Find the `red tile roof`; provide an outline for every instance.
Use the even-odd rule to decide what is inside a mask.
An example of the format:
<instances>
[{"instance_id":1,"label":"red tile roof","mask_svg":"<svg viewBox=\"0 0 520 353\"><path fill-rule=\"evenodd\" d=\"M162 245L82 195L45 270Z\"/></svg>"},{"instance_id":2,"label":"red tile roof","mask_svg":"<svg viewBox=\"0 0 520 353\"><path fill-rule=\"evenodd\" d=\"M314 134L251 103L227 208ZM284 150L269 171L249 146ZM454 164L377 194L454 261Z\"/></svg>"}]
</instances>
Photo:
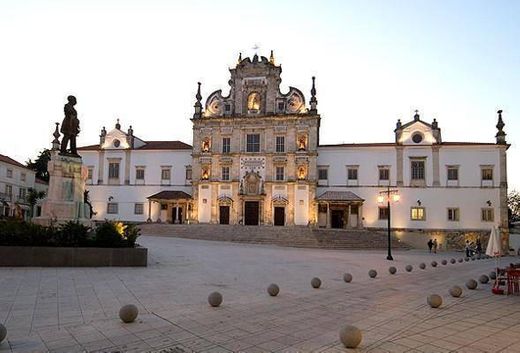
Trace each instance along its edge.
<instances>
[{"instance_id":1,"label":"red tile roof","mask_svg":"<svg viewBox=\"0 0 520 353\"><path fill-rule=\"evenodd\" d=\"M317 147L391 147L396 146L396 143L390 142L388 143L352 143L332 144L328 144L320 145ZM444 146L487 146L496 145L495 143L489 142L443 142L439 145ZM420 146L430 146L428 145L417 145Z\"/></svg>"},{"instance_id":2,"label":"red tile roof","mask_svg":"<svg viewBox=\"0 0 520 353\"><path fill-rule=\"evenodd\" d=\"M182 191L172 190L165 190L148 197L147 198L151 200L168 200L187 199L191 199L191 195L188 194Z\"/></svg>"},{"instance_id":3,"label":"red tile roof","mask_svg":"<svg viewBox=\"0 0 520 353\"><path fill-rule=\"evenodd\" d=\"M134 149L137 150L191 150L192 146L181 141L145 141L145 145L141 147ZM78 150L83 151L94 151L100 149L100 144L91 145L79 147Z\"/></svg>"},{"instance_id":4,"label":"red tile roof","mask_svg":"<svg viewBox=\"0 0 520 353\"><path fill-rule=\"evenodd\" d=\"M15 166L23 168L28 169L26 166L11 158L5 155L0 154L0 162L4 162Z\"/></svg>"}]
</instances>

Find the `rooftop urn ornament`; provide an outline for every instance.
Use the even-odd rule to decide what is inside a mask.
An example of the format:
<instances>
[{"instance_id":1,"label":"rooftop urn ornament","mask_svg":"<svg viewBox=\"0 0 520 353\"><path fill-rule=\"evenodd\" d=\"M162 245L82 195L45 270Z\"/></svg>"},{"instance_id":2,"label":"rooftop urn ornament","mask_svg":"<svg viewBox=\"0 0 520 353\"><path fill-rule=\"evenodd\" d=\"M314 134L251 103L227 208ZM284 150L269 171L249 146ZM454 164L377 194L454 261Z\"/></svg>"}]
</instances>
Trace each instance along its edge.
<instances>
[{"instance_id":1,"label":"rooftop urn ornament","mask_svg":"<svg viewBox=\"0 0 520 353\"><path fill-rule=\"evenodd\" d=\"M119 130L121 129L121 126L119 118L117 118L116 121L115 128Z\"/></svg>"},{"instance_id":2,"label":"rooftop urn ornament","mask_svg":"<svg viewBox=\"0 0 520 353\"><path fill-rule=\"evenodd\" d=\"M496 139L496 143L505 145L506 143L506 134L503 130L505 124L502 119L502 110L498 110L497 112L498 116L498 121L496 127L498 131L497 130Z\"/></svg>"},{"instance_id":3,"label":"rooftop urn ornament","mask_svg":"<svg viewBox=\"0 0 520 353\"><path fill-rule=\"evenodd\" d=\"M77 152L76 143L76 137L79 133L80 130L79 125L79 121L77 117L77 112L74 107L78 103L75 97L71 95L67 96L68 103L64 107L65 116L62 122L60 131L63 135L60 152L62 154L69 154L74 156L78 156ZM69 143L70 140L70 154L67 150L67 146Z\"/></svg>"},{"instance_id":4,"label":"rooftop urn ornament","mask_svg":"<svg viewBox=\"0 0 520 353\"><path fill-rule=\"evenodd\" d=\"M202 83L198 82L198 87L196 95L196 102L194 105L194 109L195 111L193 117L194 119L201 118L202 116L202 106L201 102L202 98L201 91L201 84Z\"/></svg>"},{"instance_id":5,"label":"rooftop urn ornament","mask_svg":"<svg viewBox=\"0 0 520 353\"><path fill-rule=\"evenodd\" d=\"M315 76L312 76L312 85L311 92L310 107L310 111L308 111L312 114L317 114L317 103L315 83Z\"/></svg>"},{"instance_id":6,"label":"rooftop urn ornament","mask_svg":"<svg viewBox=\"0 0 520 353\"><path fill-rule=\"evenodd\" d=\"M237 60L237 65L241 63L242 59L242 54L240 51L239 56Z\"/></svg>"},{"instance_id":7,"label":"rooftop urn ornament","mask_svg":"<svg viewBox=\"0 0 520 353\"><path fill-rule=\"evenodd\" d=\"M274 51L272 49L271 51L269 61L270 64L275 65Z\"/></svg>"},{"instance_id":8,"label":"rooftop urn ornament","mask_svg":"<svg viewBox=\"0 0 520 353\"><path fill-rule=\"evenodd\" d=\"M61 136L59 130L59 122L55 122L56 125L54 133L53 132L54 139L52 142L52 150L56 150L60 149L60 144L59 137Z\"/></svg>"}]
</instances>

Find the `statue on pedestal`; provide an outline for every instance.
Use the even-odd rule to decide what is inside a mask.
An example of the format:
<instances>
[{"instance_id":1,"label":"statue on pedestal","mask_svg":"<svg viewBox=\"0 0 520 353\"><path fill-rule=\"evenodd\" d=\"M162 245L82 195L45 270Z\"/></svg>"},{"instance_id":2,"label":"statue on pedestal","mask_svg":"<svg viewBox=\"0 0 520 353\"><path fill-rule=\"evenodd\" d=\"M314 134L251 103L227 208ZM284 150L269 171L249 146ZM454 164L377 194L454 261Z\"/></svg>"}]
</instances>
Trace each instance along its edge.
<instances>
[{"instance_id":1,"label":"statue on pedestal","mask_svg":"<svg viewBox=\"0 0 520 353\"><path fill-rule=\"evenodd\" d=\"M63 134L63 140L62 138L60 153L65 155L68 154L78 156L77 152L76 143L76 137L79 133L79 120L77 117L77 112L74 107L77 102L74 96L71 95L67 97L68 103L64 105L64 110L65 116L62 123L60 132ZM67 152L67 146L70 140L70 153Z\"/></svg>"}]
</instances>

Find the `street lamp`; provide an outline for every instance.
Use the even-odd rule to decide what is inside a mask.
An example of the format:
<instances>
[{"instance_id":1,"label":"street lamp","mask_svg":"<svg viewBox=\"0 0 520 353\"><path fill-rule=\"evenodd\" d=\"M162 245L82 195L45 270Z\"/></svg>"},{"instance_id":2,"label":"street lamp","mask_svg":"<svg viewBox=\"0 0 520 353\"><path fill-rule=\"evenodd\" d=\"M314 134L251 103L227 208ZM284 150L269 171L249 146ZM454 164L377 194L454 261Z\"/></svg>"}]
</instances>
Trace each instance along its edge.
<instances>
[{"instance_id":1,"label":"street lamp","mask_svg":"<svg viewBox=\"0 0 520 353\"><path fill-rule=\"evenodd\" d=\"M388 213L387 222L388 250L387 260L393 260L391 252L391 204L390 206L391 200L394 202L399 202L400 196L397 189L390 189L390 186L387 186L387 190L381 191L379 193L378 199L378 203L383 204L386 198L387 204L387 211Z\"/></svg>"}]
</instances>

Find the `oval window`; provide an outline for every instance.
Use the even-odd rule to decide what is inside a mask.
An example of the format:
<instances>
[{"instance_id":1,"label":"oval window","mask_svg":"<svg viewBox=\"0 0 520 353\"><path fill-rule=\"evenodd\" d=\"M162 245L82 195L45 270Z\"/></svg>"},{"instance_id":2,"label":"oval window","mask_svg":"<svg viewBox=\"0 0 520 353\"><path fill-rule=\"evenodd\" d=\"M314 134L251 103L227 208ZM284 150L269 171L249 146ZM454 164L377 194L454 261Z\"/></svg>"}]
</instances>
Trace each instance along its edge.
<instances>
[{"instance_id":1,"label":"oval window","mask_svg":"<svg viewBox=\"0 0 520 353\"><path fill-rule=\"evenodd\" d=\"M412 135L412 140L414 143L418 143L422 142L423 138L422 134L418 133L416 133Z\"/></svg>"},{"instance_id":2,"label":"oval window","mask_svg":"<svg viewBox=\"0 0 520 353\"><path fill-rule=\"evenodd\" d=\"M116 138L113 142L114 147L118 148L120 145L120 141L117 139Z\"/></svg>"}]
</instances>

